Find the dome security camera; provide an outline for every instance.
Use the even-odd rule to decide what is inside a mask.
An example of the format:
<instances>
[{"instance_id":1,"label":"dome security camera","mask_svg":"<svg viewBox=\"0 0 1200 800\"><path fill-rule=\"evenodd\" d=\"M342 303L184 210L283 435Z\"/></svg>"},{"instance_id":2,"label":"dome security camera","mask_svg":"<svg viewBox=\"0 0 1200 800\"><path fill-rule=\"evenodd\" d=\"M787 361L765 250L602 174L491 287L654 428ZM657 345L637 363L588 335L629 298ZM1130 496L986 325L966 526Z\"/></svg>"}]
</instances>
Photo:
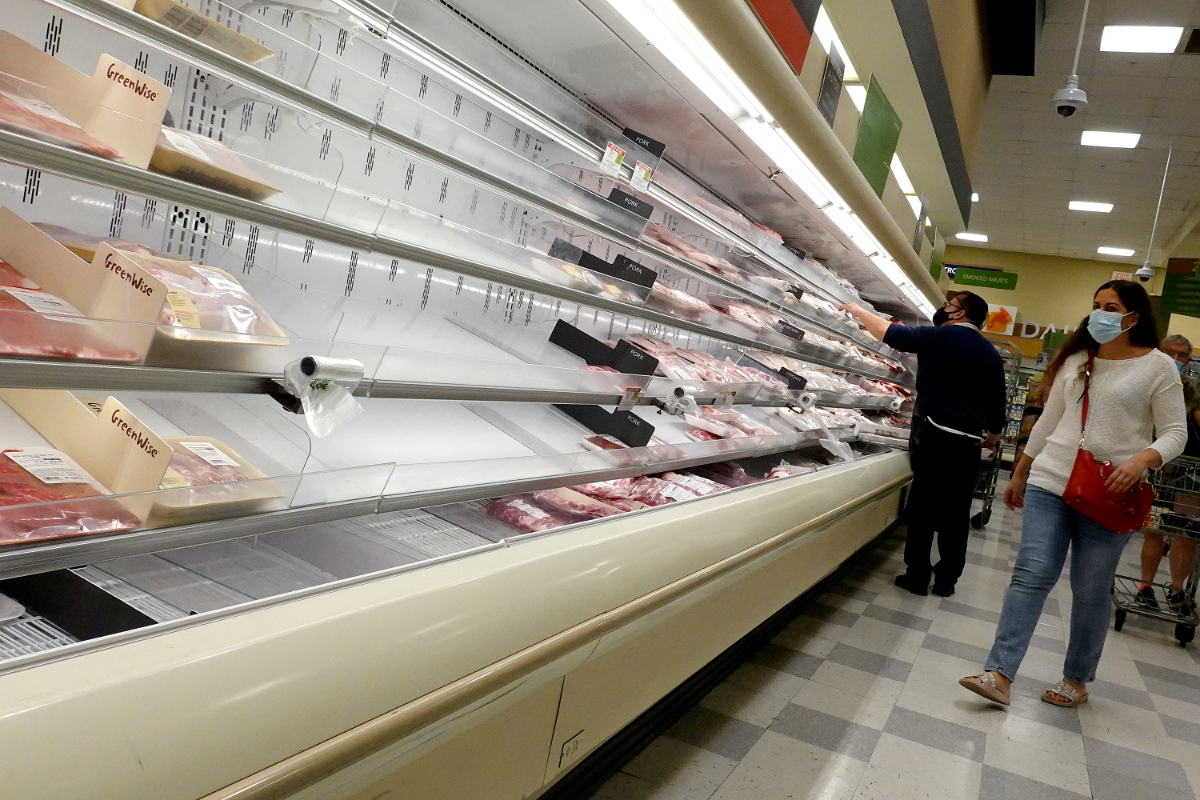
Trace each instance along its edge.
<instances>
[{"instance_id":1,"label":"dome security camera","mask_svg":"<svg viewBox=\"0 0 1200 800\"><path fill-rule=\"evenodd\" d=\"M1079 110L1086 108L1088 103L1086 92L1078 88L1078 75L1072 75L1068 79L1065 87L1053 93L1051 100L1056 112L1061 116L1065 118L1071 117Z\"/></svg>"},{"instance_id":2,"label":"dome security camera","mask_svg":"<svg viewBox=\"0 0 1200 800\"><path fill-rule=\"evenodd\" d=\"M1155 270L1151 267L1149 259L1134 273L1135 277L1143 283L1148 282L1155 277Z\"/></svg>"}]
</instances>

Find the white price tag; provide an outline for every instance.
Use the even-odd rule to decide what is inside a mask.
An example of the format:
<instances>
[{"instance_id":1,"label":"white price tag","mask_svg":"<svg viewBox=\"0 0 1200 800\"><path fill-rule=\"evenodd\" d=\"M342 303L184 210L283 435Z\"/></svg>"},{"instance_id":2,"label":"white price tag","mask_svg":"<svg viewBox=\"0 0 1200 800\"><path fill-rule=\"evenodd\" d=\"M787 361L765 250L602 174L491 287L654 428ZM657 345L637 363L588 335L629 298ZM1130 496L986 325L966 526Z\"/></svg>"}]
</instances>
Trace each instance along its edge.
<instances>
[{"instance_id":1,"label":"white price tag","mask_svg":"<svg viewBox=\"0 0 1200 800\"><path fill-rule=\"evenodd\" d=\"M644 192L649 190L650 182L653 172L653 168L638 160L635 165L630 183L636 188Z\"/></svg>"},{"instance_id":2,"label":"white price tag","mask_svg":"<svg viewBox=\"0 0 1200 800\"><path fill-rule=\"evenodd\" d=\"M50 451L32 452L28 451L22 452L17 451L4 454L43 483L48 484L89 483L89 479L76 465L60 454Z\"/></svg>"},{"instance_id":3,"label":"white price tag","mask_svg":"<svg viewBox=\"0 0 1200 800\"><path fill-rule=\"evenodd\" d=\"M180 442L180 444L212 466L224 466L239 467L240 464L211 443L200 441Z\"/></svg>"},{"instance_id":4,"label":"white price tag","mask_svg":"<svg viewBox=\"0 0 1200 800\"><path fill-rule=\"evenodd\" d=\"M621 400L617 406L617 410L622 411L630 411L638 402L642 390L639 388L631 388L625 390Z\"/></svg>"},{"instance_id":5,"label":"white price tag","mask_svg":"<svg viewBox=\"0 0 1200 800\"><path fill-rule=\"evenodd\" d=\"M12 287L3 287L9 294L34 311L45 314L53 314L65 316L81 317L85 316L82 312L66 301L53 295L38 291L34 291Z\"/></svg>"},{"instance_id":6,"label":"white price tag","mask_svg":"<svg viewBox=\"0 0 1200 800\"><path fill-rule=\"evenodd\" d=\"M696 495L680 486L672 485L661 488L661 494L678 502L694 499Z\"/></svg>"},{"instance_id":7,"label":"white price tag","mask_svg":"<svg viewBox=\"0 0 1200 800\"><path fill-rule=\"evenodd\" d=\"M216 271L193 265L192 269L204 278L215 287L220 289L244 293L244 289L235 281Z\"/></svg>"},{"instance_id":8,"label":"white price tag","mask_svg":"<svg viewBox=\"0 0 1200 800\"><path fill-rule=\"evenodd\" d=\"M549 518L550 514L521 500L514 500L512 505L535 519L540 520Z\"/></svg>"},{"instance_id":9,"label":"white price tag","mask_svg":"<svg viewBox=\"0 0 1200 800\"><path fill-rule=\"evenodd\" d=\"M601 160L600 165L602 170L612 175L616 176L620 175L621 169L626 153L626 151L610 141Z\"/></svg>"}]
</instances>

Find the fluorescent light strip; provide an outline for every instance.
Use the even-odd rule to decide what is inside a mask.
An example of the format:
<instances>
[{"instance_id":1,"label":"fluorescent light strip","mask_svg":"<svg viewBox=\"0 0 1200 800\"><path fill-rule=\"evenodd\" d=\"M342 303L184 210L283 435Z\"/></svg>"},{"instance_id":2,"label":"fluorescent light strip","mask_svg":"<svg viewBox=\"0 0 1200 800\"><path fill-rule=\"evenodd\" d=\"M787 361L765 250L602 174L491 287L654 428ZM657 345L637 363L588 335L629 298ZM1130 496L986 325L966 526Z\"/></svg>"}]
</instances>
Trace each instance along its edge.
<instances>
[{"instance_id":1,"label":"fluorescent light strip","mask_svg":"<svg viewBox=\"0 0 1200 800\"><path fill-rule=\"evenodd\" d=\"M1136 250L1121 248L1100 246L1097 251L1100 254L1124 257L1134 256Z\"/></svg>"},{"instance_id":2,"label":"fluorescent light strip","mask_svg":"<svg viewBox=\"0 0 1200 800\"><path fill-rule=\"evenodd\" d=\"M819 9L813 32L827 53L831 51L831 45L836 45L838 51L842 56L845 68L843 78L844 83L856 83L860 80L856 71L850 62L845 48L836 33L824 6L823 4Z\"/></svg>"},{"instance_id":3,"label":"fluorescent light strip","mask_svg":"<svg viewBox=\"0 0 1200 800\"><path fill-rule=\"evenodd\" d=\"M1184 27L1162 26L1120 26L1110 25L1103 28L1100 47L1101 52L1144 53L1173 53L1178 45L1184 31Z\"/></svg>"},{"instance_id":4,"label":"fluorescent light strip","mask_svg":"<svg viewBox=\"0 0 1200 800\"><path fill-rule=\"evenodd\" d=\"M1110 147L1131 149L1137 147L1141 134L1133 133L1114 132L1091 130L1083 130L1081 137L1081 146Z\"/></svg>"},{"instance_id":5,"label":"fluorescent light strip","mask_svg":"<svg viewBox=\"0 0 1200 800\"><path fill-rule=\"evenodd\" d=\"M978 242L988 242L988 236L984 234L962 232L955 235L957 239Z\"/></svg>"},{"instance_id":6,"label":"fluorescent light strip","mask_svg":"<svg viewBox=\"0 0 1200 800\"><path fill-rule=\"evenodd\" d=\"M907 195L915 195L916 191L907 173L897 155L893 154L891 162L891 168L903 193Z\"/></svg>"},{"instance_id":7,"label":"fluorescent light strip","mask_svg":"<svg viewBox=\"0 0 1200 800\"><path fill-rule=\"evenodd\" d=\"M867 87L861 84L844 85L846 90L857 110L861 113L865 106L865 102L867 94Z\"/></svg>"},{"instance_id":8,"label":"fluorescent light strip","mask_svg":"<svg viewBox=\"0 0 1200 800\"><path fill-rule=\"evenodd\" d=\"M1082 201L1069 201L1069 210L1105 213L1110 213L1114 206L1110 203Z\"/></svg>"},{"instance_id":9,"label":"fluorescent light strip","mask_svg":"<svg viewBox=\"0 0 1200 800\"><path fill-rule=\"evenodd\" d=\"M971 197L971 202L975 203L979 202L979 194L977 193L973 193Z\"/></svg>"},{"instance_id":10,"label":"fluorescent light strip","mask_svg":"<svg viewBox=\"0 0 1200 800\"><path fill-rule=\"evenodd\" d=\"M906 198L911 206L915 216L920 217L922 204L919 197L910 194L906 196Z\"/></svg>"}]
</instances>

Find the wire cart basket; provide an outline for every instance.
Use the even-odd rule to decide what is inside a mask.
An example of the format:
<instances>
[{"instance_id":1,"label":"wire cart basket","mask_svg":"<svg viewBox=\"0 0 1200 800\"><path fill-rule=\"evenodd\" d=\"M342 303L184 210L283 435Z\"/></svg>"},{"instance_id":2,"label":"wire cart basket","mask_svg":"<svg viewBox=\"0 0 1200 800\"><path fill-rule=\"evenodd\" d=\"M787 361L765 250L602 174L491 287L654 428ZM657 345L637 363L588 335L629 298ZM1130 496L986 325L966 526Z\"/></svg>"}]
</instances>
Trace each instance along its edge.
<instances>
[{"instance_id":1,"label":"wire cart basket","mask_svg":"<svg viewBox=\"0 0 1200 800\"><path fill-rule=\"evenodd\" d=\"M1004 447L1002 438L995 451L981 460L979 473L973 497L983 501L983 508L971 518L971 527L978 530L986 526L990 520L992 507L996 493L999 474L1003 459ZM1009 342L992 342L1003 361L1005 372L1006 396L1005 405L1006 411L1016 393L1021 362L1021 351Z\"/></svg>"},{"instance_id":2,"label":"wire cart basket","mask_svg":"<svg viewBox=\"0 0 1200 800\"><path fill-rule=\"evenodd\" d=\"M1150 473L1148 479L1155 489L1157 497L1152 507L1145 531L1161 534L1167 542L1200 539L1200 459L1179 458ZM1195 601L1200 551L1198 547L1181 592L1182 601L1168 604L1165 599L1172 589L1171 583L1153 585L1160 591L1165 600L1153 604L1138 595L1142 578L1118 574L1114 579L1111 598L1116 609L1114 628L1119 632L1130 613L1175 624L1175 637L1183 647L1194 639L1196 626L1200 623Z\"/></svg>"}]
</instances>

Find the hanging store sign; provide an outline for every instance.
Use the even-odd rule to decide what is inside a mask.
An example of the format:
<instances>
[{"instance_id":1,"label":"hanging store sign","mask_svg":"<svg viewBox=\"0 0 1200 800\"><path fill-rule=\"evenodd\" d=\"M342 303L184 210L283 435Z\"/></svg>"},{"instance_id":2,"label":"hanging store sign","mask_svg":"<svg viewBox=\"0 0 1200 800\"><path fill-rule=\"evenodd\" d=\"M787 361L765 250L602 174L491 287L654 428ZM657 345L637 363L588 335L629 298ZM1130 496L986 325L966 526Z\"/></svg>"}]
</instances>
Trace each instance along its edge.
<instances>
[{"instance_id":1,"label":"hanging store sign","mask_svg":"<svg viewBox=\"0 0 1200 800\"><path fill-rule=\"evenodd\" d=\"M891 163L896 150L902 126L901 120L884 93L876 77L872 76L869 82L853 154L854 161L878 197L882 197L891 169Z\"/></svg>"},{"instance_id":2,"label":"hanging store sign","mask_svg":"<svg viewBox=\"0 0 1200 800\"><path fill-rule=\"evenodd\" d=\"M833 126L844 81L845 63L835 44L831 43L830 50L823 75L817 102L817 107L830 126Z\"/></svg>"},{"instance_id":3,"label":"hanging store sign","mask_svg":"<svg viewBox=\"0 0 1200 800\"><path fill-rule=\"evenodd\" d=\"M1011 291L1016 288L1018 274L973 267L958 266L953 274L953 280L956 285L975 286ZM947 271L949 275L949 265Z\"/></svg>"},{"instance_id":4,"label":"hanging store sign","mask_svg":"<svg viewBox=\"0 0 1200 800\"><path fill-rule=\"evenodd\" d=\"M1193 272L1172 272L1169 268L1164 278L1160 309L1167 314L1179 314L1187 316L1200 317L1200 277Z\"/></svg>"}]
</instances>

